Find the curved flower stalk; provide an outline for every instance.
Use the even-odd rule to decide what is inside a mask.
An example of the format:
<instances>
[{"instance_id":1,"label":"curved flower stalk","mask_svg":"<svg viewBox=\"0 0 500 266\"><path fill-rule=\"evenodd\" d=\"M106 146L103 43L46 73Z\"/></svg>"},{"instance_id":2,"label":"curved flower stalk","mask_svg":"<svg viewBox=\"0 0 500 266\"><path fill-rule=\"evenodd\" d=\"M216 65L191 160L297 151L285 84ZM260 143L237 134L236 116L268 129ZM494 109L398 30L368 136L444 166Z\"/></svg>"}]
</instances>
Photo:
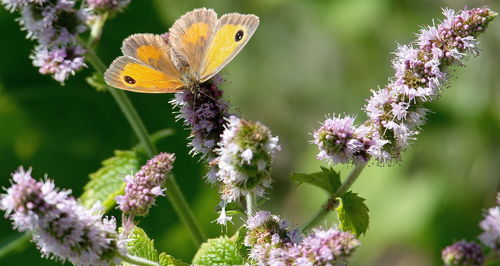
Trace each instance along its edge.
<instances>
[{"instance_id":1,"label":"curved flower stalk","mask_svg":"<svg viewBox=\"0 0 500 266\"><path fill-rule=\"evenodd\" d=\"M424 123L427 110L421 105L427 102L435 100L439 95L442 87L449 77L447 67L455 65L462 65L467 54L478 54L476 37L485 30L491 20L498 15L486 7L456 12L450 9L444 9L443 13L446 17L438 26L429 26L421 30L414 44L399 46L392 64L396 72L390 83L384 88L374 92L364 109L369 119L359 126L355 126L353 117L333 117L326 120L319 129L314 132L314 142L319 148L318 159L327 161L335 164L365 161L372 157L380 163L399 161L402 152L409 146L419 133L419 127Z\"/></svg>"},{"instance_id":2,"label":"curved flower stalk","mask_svg":"<svg viewBox=\"0 0 500 266\"><path fill-rule=\"evenodd\" d=\"M61 261L67 260L76 265L106 265L120 262L119 253L123 252L116 230L116 223L114 219L103 218L97 210L91 211L78 204L76 200L70 196L71 190L58 190L52 181L48 180L43 182L37 181L31 177L31 169L27 170L20 168L12 175L13 185L7 189L7 193L1 195L0 207L13 222L14 228L20 231L29 231L33 233L33 239L44 256Z\"/></svg>"}]
</instances>

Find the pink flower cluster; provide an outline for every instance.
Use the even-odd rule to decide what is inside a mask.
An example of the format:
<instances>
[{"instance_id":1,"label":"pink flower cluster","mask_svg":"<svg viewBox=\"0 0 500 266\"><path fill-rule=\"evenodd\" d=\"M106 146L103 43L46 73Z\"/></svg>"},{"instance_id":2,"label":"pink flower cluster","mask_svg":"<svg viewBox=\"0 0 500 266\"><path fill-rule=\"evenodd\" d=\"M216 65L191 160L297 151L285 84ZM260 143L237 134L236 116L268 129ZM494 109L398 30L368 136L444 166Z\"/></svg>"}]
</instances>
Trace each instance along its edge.
<instances>
[{"instance_id":1,"label":"pink flower cluster","mask_svg":"<svg viewBox=\"0 0 500 266\"><path fill-rule=\"evenodd\" d=\"M338 231L334 229L323 230L318 228L314 229L310 234L303 238L298 230L290 230L286 222L266 211L260 211L246 221L248 230L245 240L245 245L250 248L249 258L258 265L345 265L360 243L351 233Z\"/></svg>"},{"instance_id":2,"label":"pink flower cluster","mask_svg":"<svg viewBox=\"0 0 500 266\"><path fill-rule=\"evenodd\" d=\"M127 176L126 181L125 194L117 196L116 199L119 208L125 215L140 216L144 216L148 214L149 209L154 203L157 196L162 196L165 189L162 187L172 168L175 160L175 154L161 153L151 159L133 176Z\"/></svg>"},{"instance_id":3,"label":"pink flower cluster","mask_svg":"<svg viewBox=\"0 0 500 266\"><path fill-rule=\"evenodd\" d=\"M467 242L463 240L451 245L445 248L442 252L442 258L446 266L458 265L479 266L483 265L484 261L484 257L481 246L474 242Z\"/></svg>"},{"instance_id":4,"label":"pink flower cluster","mask_svg":"<svg viewBox=\"0 0 500 266\"><path fill-rule=\"evenodd\" d=\"M89 15L86 9L77 9L75 0L57 0L53 1L45 0L2 0L2 2L7 9L11 11L19 11L21 14L19 21L23 29L27 31L27 37L35 40L39 43L35 48L31 57L34 65L40 68L40 73L52 75L54 79L62 83L71 75L85 66L84 59L84 51L82 47L77 44L77 36L87 30L86 23Z\"/></svg>"},{"instance_id":5,"label":"pink flower cluster","mask_svg":"<svg viewBox=\"0 0 500 266\"><path fill-rule=\"evenodd\" d=\"M401 152L408 148L419 132L419 127L424 123L427 110L422 105L427 102L435 100L448 77L445 69L452 65L461 65L467 53L477 54L477 45L476 36L485 31L488 24L497 14L486 7L461 11L457 13L449 8L442 11L446 18L437 26L430 26L421 30L415 45L405 45L398 48L393 64L395 75L387 86L373 93L364 109L369 119L359 126L354 126L354 117L336 117L328 118L319 129L314 132L314 142L319 148L318 159L326 160L332 163L346 163L364 161L373 158L382 163L396 161L400 159Z\"/></svg>"},{"instance_id":6,"label":"pink flower cluster","mask_svg":"<svg viewBox=\"0 0 500 266\"><path fill-rule=\"evenodd\" d=\"M116 224L114 219L103 218L99 212L86 209L70 196L71 190L58 190L52 181L48 180L43 182L37 181L31 177L31 170L25 171L22 167L12 175L13 185L7 189L7 193L0 196L0 207L13 222L14 227L20 231L32 231L34 241L44 256L51 257L63 261L67 260L76 265L107 265L120 262L116 254L123 247L118 247L118 236L116 230Z\"/></svg>"}]
</instances>

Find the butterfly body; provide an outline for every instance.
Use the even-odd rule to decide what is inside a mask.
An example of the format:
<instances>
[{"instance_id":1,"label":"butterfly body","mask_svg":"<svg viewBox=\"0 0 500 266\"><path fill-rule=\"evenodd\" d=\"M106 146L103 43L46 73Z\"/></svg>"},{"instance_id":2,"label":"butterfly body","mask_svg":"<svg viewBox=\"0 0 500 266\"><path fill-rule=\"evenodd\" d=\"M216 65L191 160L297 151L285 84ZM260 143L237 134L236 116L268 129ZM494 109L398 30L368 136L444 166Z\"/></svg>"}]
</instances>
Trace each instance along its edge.
<instances>
[{"instance_id":1,"label":"butterfly body","mask_svg":"<svg viewBox=\"0 0 500 266\"><path fill-rule=\"evenodd\" d=\"M108 85L125 90L149 93L160 93L175 92L186 88L194 90L202 83L210 79L232 60L246 44L255 31L259 23L258 17L251 15L244 15L235 13L223 15L219 20L214 10L202 8L187 13L177 20L166 35L145 34L135 34L125 39L122 46L123 55L114 60L105 73L105 80Z\"/></svg>"}]
</instances>

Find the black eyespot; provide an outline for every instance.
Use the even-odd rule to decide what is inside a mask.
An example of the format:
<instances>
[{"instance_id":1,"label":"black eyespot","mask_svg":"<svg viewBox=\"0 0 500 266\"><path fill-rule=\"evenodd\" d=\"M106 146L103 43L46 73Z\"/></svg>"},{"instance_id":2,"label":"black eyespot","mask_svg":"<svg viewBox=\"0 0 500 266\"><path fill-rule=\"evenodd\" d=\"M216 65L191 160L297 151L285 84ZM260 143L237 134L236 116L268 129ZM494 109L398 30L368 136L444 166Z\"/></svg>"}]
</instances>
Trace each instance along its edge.
<instances>
[{"instance_id":1,"label":"black eyespot","mask_svg":"<svg viewBox=\"0 0 500 266\"><path fill-rule=\"evenodd\" d=\"M237 42L241 40L243 38L244 34L243 30L239 30L236 34L235 37L235 41Z\"/></svg>"},{"instance_id":2,"label":"black eyespot","mask_svg":"<svg viewBox=\"0 0 500 266\"><path fill-rule=\"evenodd\" d=\"M125 83L126 82L130 84L135 84L136 82L136 80L129 76L124 76Z\"/></svg>"}]
</instances>

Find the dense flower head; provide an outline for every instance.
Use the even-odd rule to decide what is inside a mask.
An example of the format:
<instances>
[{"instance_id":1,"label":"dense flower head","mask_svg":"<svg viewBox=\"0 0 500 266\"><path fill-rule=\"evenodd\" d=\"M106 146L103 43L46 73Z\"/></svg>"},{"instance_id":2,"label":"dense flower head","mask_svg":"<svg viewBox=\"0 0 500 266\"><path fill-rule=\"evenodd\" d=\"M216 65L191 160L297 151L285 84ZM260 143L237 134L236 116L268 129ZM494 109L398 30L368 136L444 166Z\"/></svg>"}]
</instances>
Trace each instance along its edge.
<instances>
[{"instance_id":1,"label":"dense flower head","mask_svg":"<svg viewBox=\"0 0 500 266\"><path fill-rule=\"evenodd\" d=\"M260 211L248 218L246 226L248 230L244 242L250 249L249 259L259 265L274 265L278 262L282 262L286 260L287 254L287 248L292 245L296 241L300 241L300 235L295 231L290 231L288 227L288 223L277 216L273 215L269 212L265 211Z\"/></svg>"},{"instance_id":2,"label":"dense flower head","mask_svg":"<svg viewBox=\"0 0 500 266\"><path fill-rule=\"evenodd\" d=\"M500 206L495 206L497 207L490 208L487 212L484 218L485 219L480 222L480 226L483 231L479 238L483 244L495 250L500 254Z\"/></svg>"},{"instance_id":3,"label":"dense flower head","mask_svg":"<svg viewBox=\"0 0 500 266\"><path fill-rule=\"evenodd\" d=\"M474 242L467 242L463 240L451 245L442 250L442 258L445 265L450 266L478 266L483 265L484 260L484 256L480 245Z\"/></svg>"},{"instance_id":4,"label":"dense flower head","mask_svg":"<svg viewBox=\"0 0 500 266\"><path fill-rule=\"evenodd\" d=\"M133 176L127 176L126 179L125 195L120 195L116 197L119 209L125 214L130 215L144 216L148 214L149 209L155 202L157 196L162 196L165 189L163 187L165 181L173 166L175 155L167 153L160 153L151 159Z\"/></svg>"},{"instance_id":5,"label":"dense flower head","mask_svg":"<svg viewBox=\"0 0 500 266\"><path fill-rule=\"evenodd\" d=\"M62 83L77 71L85 67L84 58L84 49L77 44L77 36L87 30L86 22L89 18L88 12L84 9L77 9L75 0L2 0L2 2L7 9L11 11L18 11L22 14L18 20L23 29L27 31L27 37L38 42L31 56L33 60L33 65L40 68L39 73L51 75L54 79Z\"/></svg>"},{"instance_id":6,"label":"dense flower head","mask_svg":"<svg viewBox=\"0 0 500 266\"><path fill-rule=\"evenodd\" d=\"M19 21L22 26L28 33L29 38L38 40L41 45L48 47L59 45L74 44L78 35L87 29L86 22L88 14L82 9L76 9L74 0L58 0L56 1L50 1L39 4L35 3L23 6L21 10L21 17Z\"/></svg>"},{"instance_id":7,"label":"dense flower head","mask_svg":"<svg viewBox=\"0 0 500 266\"><path fill-rule=\"evenodd\" d=\"M119 249L118 244L115 220L104 218L96 211L91 211L78 204L76 200L70 196L71 190L58 190L52 181L37 181L31 177L31 169L27 171L20 167L12 176L13 183L0 198L0 207L13 222L14 228L20 231L30 231L33 235L33 239L44 256L54 258L61 261L67 260L76 265L107 265L113 262L119 262L116 255Z\"/></svg>"},{"instance_id":8,"label":"dense flower head","mask_svg":"<svg viewBox=\"0 0 500 266\"><path fill-rule=\"evenodd\" d=\"M30 4L40 4L48 2L50 0L1 0L1 2L5 7L8 10L12 12L16 10L26 6Z\"/></svg>"},{"instance_id":9,"label":"dense flower head","mask_svg":"<svg viewBox=\"0 0 500 266\"><path fill-rule=\"evenodd\" d=\"M250 248L250 253L249 257L252 262L261 265L345 265L356 249L360 244L353 234L346 232L341 232L332 228L327 230L319 228L314 228L310 234L304 237L298 229L292 230L290 229L287 222L274 215L266 211L261 211L248 218L246 225L248 229L244 244Z\"/></svg>"},{"instance_id":10,"label":"dense flower head","mask_svg":"<svg viewBox=\"0 0 500 266\"><path fill-rule=\"evenodd\" d=\"M226 202L233 202L237 200L241 197L251 193L257 196L263 196L266 188L270 187L272 181L271 176L271 169L274 153L281 148L278 144L278 137L273 137L269 129L265 126L258 122L248 121L232 116L227 119L227 124L216 152L218 154L217 163L219 170L217 173L217 179L222 185L220 190L222 200Z\"/></svg>"},{"instance_id":11,"label":"dense flower head","mask_svg":"<svg viewBox=\"0 0 500 266\"><path fill-rule=\"evenodd\" d=\"M76 71L86 66L84 56L85 50L79 46L68 46L60 48L58 47L50 48L46 48L42 46L37 46L32 57L34 66L39 67L39 72L42 74L48 74L52 75L54 79L62 83L71 75L74 75Z\"/></svg>"},{"instance_id":12,"label":"dense flower head","mask_svg":"<svg viewBox=\"0 0 500 266\"><path fill-rule=\"evenodd\" d=\"M322 126L313 133L314 141L312 142L319 147L320 151L316 157L320 160L327 160L333 163L366 162L372 156L381 158L387 156L382 148L389 141L381 140L375 136L376 132L371 132L370 128L365 126L356 127L353 125L355 118L347 116L342 118L333 116L323 122Z\"/></svg>"},{"instance_id":13,"label":"dense flower head","mask_svg":"<svg viewBox=\"0 0 500 266\"><path fill-rule=\"evenodd\" d=\"M228 111L229 105L222 98L224 92L217 87L223 82L222 76L216 75L213 79L205 83L199 85L200 87L194 90L186 89L177 93L171 103L180 109L176 119L182 120L187 127L191 130L191 140L190 145L192 148L191 153L196 154L201 153L203 157L209 161L215 157L214 150L220 140L221 135L224 130L225 119L229 116Z\"/></svg>"},{"instance_id":14,"label":"dense flower head","mask_svg":"<svg viewBox=\"0 0 500 266\"><path fill-rule=\"evenodd\" d=\"M130 0L87 0L87 5L93 10L98 12L115 11L119 11L126 7L130 2Z\"/></svg>"},{"instance_id":15,"label":"dense flower head","mask_svg":"<svg viewBox=\"0 0 500 266\"><path fill-rule=\"evenodd\" d=\"M419 133L419 128L425 121L426 108L421 107L423 103L435 100L440 93L442 86L448 79L447 68L452 65L461 65L467 53L478 53L476 36L485 30L489 23L497 14L485 7L461 11L457 13L449 9L443 11L446 18L437 26L430 26L421 30L414 45L407 45L399 46L392 64L395 70L395 75L387 86L373 92L364 109L369 119L359 127L353 126L355 120L351 117L327 119L321 128L314 134L315 138L314 143L318 145L320 150L318 158L334 163L346 163L358 160L367 160L370 156L383 163L399 160L401 152L408 148ZM365 141L359 141L359 136L354 133L361 128L364 133ZM362 144L371 142L374 148L371 152L365 149ZM350 141L355 142L354 149L348 145Z\"/></svg>"},{"instance_id":16,"label":"dense flower head","mask_svg":"<svg viewBox=\"0 0 500 266\"><path fill-rule=\"evenodd\" d=\"M313 232L303 239L303 241L299 244L295 244L287 252L288 256L287 261L297 265L343 265L347 264L347 260L351 257L353 253L361 244L355 237L353 234L346 232L341 232L334 229L325 230L317 228L313 230Z\"/></svg>"}]
</instances>

